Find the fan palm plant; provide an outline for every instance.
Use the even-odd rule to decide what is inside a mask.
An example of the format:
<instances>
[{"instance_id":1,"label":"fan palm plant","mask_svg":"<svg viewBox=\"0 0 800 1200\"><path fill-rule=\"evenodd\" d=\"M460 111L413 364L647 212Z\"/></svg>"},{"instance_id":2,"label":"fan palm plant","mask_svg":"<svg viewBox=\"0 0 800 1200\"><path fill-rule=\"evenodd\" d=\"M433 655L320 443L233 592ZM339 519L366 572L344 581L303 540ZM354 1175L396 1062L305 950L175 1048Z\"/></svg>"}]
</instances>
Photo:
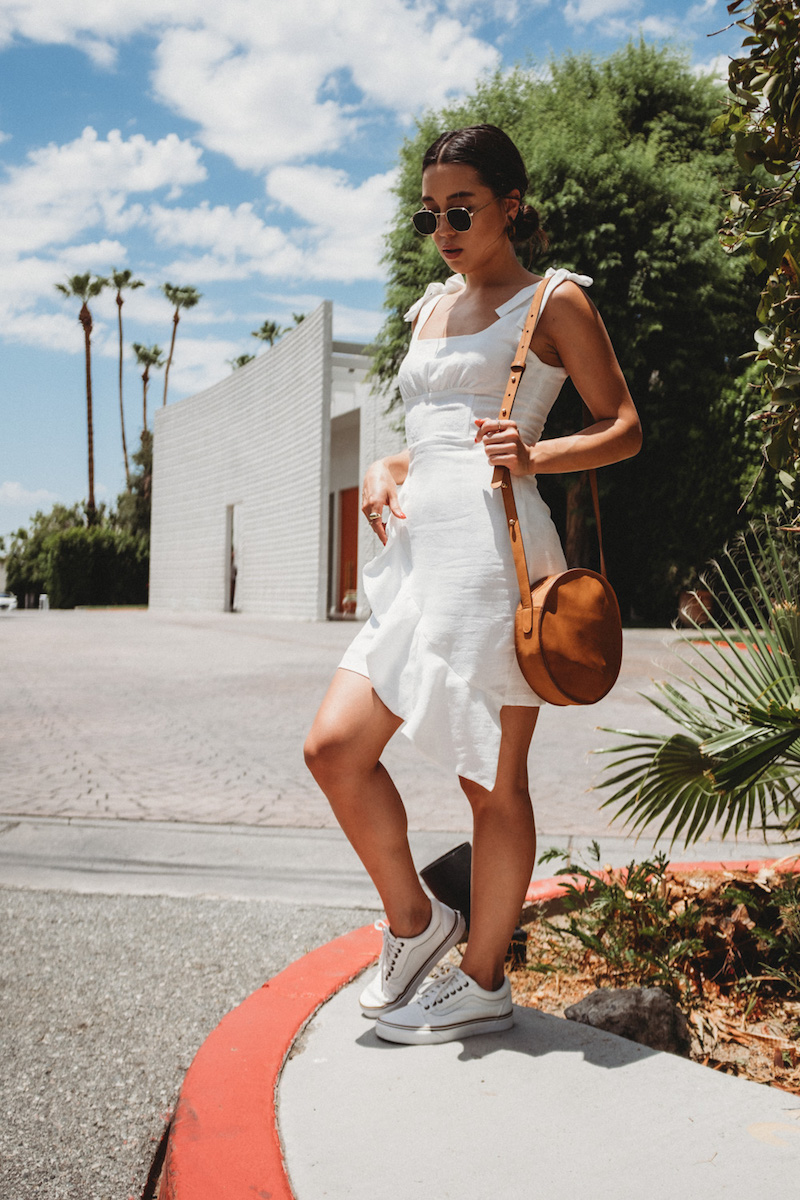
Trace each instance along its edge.
<instances>
[{"instance_id":1,"label":"fan palm plant","mask_svg":"<svg viewBox=\"0 0 800 1200\"><path fill-rule=\"evenodd\" d=\"M163 405L166 406L169 373L173 357L177 328L180 318L180 310L194 307L203 295L191 286L176 286L167 282L160 287L162 291L168 300L174 305L173 326L170 346L165 369L165 380L163 398Z\"/></svg>"},{"instance_id":2,"label":"fan palm plant","mask_svg":"<svg viewBox=\"0 0 800 1200\"><path fill-rule=\"evenodd\" d=\"M602 752L615 756L607 768L615 774L602 785L615 790L601 807L617 807L615 815L637 830L658 823L658 838L671 828L673 842L682 836L686 845L698 839L712 822L723 822L723 833L758 827L765 833L774 828L787 837L800 830L800 565L795 531L771 521L751 529L734 551L727 550L711 584L722 619L707 611L707 624L682 640L677 654L693 671L691 678L658 683L658 696L646 698L681 729L679 733L656 735L629 730L605 730L626 740Z\"/></svg>"},{"instance_id":3,"label":"fan palm plant","mask_svg":"<svg viewBox=\"0 0 800 1200\"><path fill-rule=\"evenodd\" d=\"M135 289L144 286L144 281L132 278L133 272L129 269L118 271L112 267L108 283L116 289L116 302L118 310L119 356L118 382L121 430L123 454L126 482L127 486L130 490L130 475L125 428L123 400L123 333L122 308L124 301L122 294L123 289Z\"/></svg>"},{"instance_id":4,"label":"fan palm plant","mask_svg":"<svg viewBox=\"0 0 800 1200\"><path fill-rule=\"evenodd\" d=\"M91 525L95 523L97 515L94 493L94 454L93 409L91 360L91 337L93 323L88 301L98 296L108 283L106 277L94 276L90 273L68 277L65 284L58 283L54 286L65 297L81 299L82 305L78 318L84 330L87 410L88 473L87 521Z\"/></svg>"}]
</instances>

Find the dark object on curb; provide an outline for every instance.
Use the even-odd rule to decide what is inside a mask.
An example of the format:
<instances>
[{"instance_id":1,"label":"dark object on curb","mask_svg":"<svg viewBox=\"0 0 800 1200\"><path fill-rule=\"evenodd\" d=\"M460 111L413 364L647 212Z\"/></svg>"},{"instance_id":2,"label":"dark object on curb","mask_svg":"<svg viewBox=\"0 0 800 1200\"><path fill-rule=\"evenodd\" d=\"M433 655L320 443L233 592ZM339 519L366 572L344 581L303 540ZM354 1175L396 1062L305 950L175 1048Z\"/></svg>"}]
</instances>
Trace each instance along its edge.
<instances>
[{"instance_id":1,"label":"dark object on curb","mask_svg":"<svg viewBox=\"0 0 800 1200\"><path fill-rule=\"evenodd\" d=\"M470 923L470 884L472 851L470 842L464 842L445 853L420 871L420 876L436 898L450 907L461 912L465 919L467 931Z\"/></svg>"},{"instance_id":2,"label":"dark object on curb","mask_svg":"<svg viewBox=\"0 0 800 1200\"><path fill-rule=\"evenodd\" d=\"M470 925L470 913L471 861L472 857L471 844L464 841L422 869L420 873L422 879L437 899L464 914L467 933ZM527 932L521 927L516 927L504 961L513 968L525 965L527 958Z\"/></svg>"},{"instance_id":3,"label":"dark object on curb","mask_svg":"<svg viewBox=\"0 0 800 1200\"><path fill-rule=\"evenodd\" d=\"M600 988L565 1010L565 1018L613 1033L658 1051L664 1051L688 1057L690 1046L690 1033L688 1023L684 1015L662 989L654 988Z\"/></svg>"},{"instance_id":4,"label":"dark object on curb","mask_svg":"<svg viewBox=\"0 0 800 1200\"><path fill-rule=\"evenodd\" d=\"M527 949L528 935L526 930L522 927L517 926L514 930L505 958L505 962L512 970L524 966L527 961Z\"/></svg>"}]
</instances>

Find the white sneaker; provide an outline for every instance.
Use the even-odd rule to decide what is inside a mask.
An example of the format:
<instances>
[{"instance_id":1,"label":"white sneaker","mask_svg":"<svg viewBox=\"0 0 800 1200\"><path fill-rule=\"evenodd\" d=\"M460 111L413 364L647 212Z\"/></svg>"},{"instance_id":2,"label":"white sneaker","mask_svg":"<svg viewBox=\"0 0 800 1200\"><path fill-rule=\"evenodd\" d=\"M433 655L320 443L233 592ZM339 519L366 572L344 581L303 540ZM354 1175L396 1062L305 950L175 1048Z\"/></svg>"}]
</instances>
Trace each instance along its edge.
<instances>
[{"instance_id":1,"label":"white sneaker","mask_svg":"<svg viewBox=\"0 0 800 1200\"><path fill-rule=\"evenodd\" d=\"M376 1034L384 1040L405 1044L443 1043L483 1033L496 1032L511 1028L514 1022L510 983L507 977L499 989L491 991L482 988L459 968L453 966L450 971L423 990L406 1006L381 1015L376 1024Z\"/></svg>"},{"instance_id":2,"label":"white sneaker","mask_svg":"<svg viewBox=\"0 0 800 1200\"><path fill-rule=\"evenodd\" d=\"M432 967L465 935L465 921L463 915L432 897L432 914L430 924L424 932L413 938L394 937L386 923L382 922L383 944L377 973L360 994L360 1002L363 1013L372 1019L407 1004Z\"/></svg>"}]
</instances>

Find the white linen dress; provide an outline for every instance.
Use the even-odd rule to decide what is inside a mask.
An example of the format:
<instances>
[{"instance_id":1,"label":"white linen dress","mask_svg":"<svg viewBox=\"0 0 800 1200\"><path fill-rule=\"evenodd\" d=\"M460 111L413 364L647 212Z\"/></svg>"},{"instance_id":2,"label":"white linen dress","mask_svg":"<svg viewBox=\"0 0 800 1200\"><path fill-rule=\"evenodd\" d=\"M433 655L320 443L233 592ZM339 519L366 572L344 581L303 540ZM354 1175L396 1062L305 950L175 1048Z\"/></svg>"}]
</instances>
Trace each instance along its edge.
<instances>
[{"instance_id":1,"label":"white linen dress","mask_svg":"<svg viewBox=\"0 0 800 1200\"><path fill-rule=\"evenodd\" d=\"M404 721L400 731L432 760L489 789L494 787L501 736L500 710L505 705L538 706L544 703L529 687L518 668L514 648L514 619L519 593L501 494L490 486L493 472L482 444L475 443L475 418L497 418L521 330L537 286L546 287L542 311L554 289L567 279L588 287L592 279L563 270L549 271L541 284L526 287L497 310L497 321L475 334L425 338L425 322L442 295L465 287L461 275L431 286L405 317L418 322L398 380L404 403L410 466L398 500L407 519L388 517L387 543L364 569L364 587L373 613L346 652L339 666L366 676L387 708ZM514 478L513 486L531 582L567 567L559 538L534 476ZM526 444L536 443L567 374L530 353L511 416Z\"/></svg>"}]
</instances>

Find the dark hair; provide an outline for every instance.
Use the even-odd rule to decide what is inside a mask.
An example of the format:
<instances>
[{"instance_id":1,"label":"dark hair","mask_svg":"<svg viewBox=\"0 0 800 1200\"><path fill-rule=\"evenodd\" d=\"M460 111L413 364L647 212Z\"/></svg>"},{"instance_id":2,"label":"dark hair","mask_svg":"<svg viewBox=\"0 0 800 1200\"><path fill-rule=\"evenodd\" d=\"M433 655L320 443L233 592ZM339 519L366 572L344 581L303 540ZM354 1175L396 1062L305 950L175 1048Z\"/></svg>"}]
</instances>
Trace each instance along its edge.
<instances>
[{"instance_id":1,"label":"dark hair","mask_svg":"<svg viewBox=\"0 0 800 1200\"><path fill-rule=\"evenodd\" d=\"M514 244L532 243L532 251L544 251L548 245L547 236L540 226L539 215L531 205L523 203L528 186L528 176L523 160L515 144L500 128L489 124L481 124L443 133L430 146L423 157L422 169L440 163L461 163L473 167L484 184L497 196L505 197L517 189L520 195L520 206L516 216L509 228L509 237Z\"/></svg>"}]
</instances>

